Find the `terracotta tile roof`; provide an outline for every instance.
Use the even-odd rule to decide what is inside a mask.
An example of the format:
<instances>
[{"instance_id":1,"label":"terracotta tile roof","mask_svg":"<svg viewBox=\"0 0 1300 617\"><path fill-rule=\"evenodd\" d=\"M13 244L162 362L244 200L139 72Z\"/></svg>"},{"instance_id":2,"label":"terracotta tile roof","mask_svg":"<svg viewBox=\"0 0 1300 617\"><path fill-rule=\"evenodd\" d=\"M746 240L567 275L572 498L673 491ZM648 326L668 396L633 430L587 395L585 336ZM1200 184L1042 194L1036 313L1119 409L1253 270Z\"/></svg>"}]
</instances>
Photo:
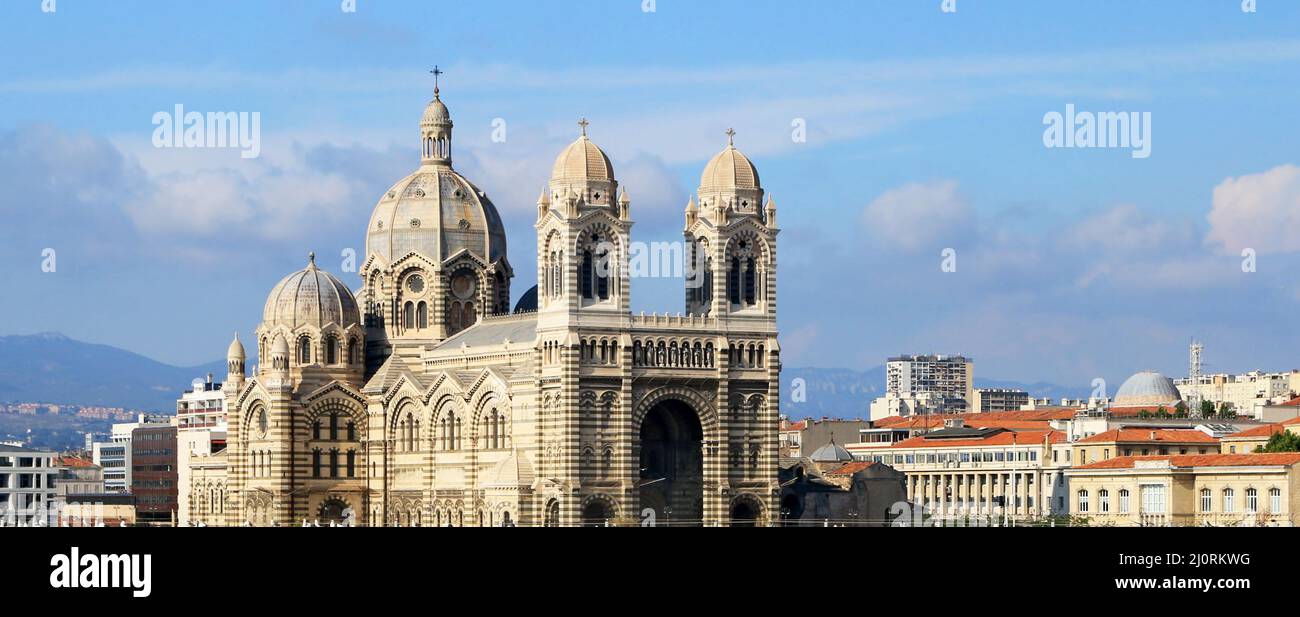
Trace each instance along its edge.
<instances>
[{"instance_id":1,"label":"terracotta tile roof","mask_svg":"<svg viewBox=\"0 0 1300 617\"><path fill-rule=\"evenodd\" d=\"M58 459L57 466L70 467L91 467L95 466L93 461L78 457L65 456Z\"/></svg>"},{"instance_id":2,"label":"terracotta tile roof","mask_svg":"<svg viewBox=\"0 0 1300 617\"><path fill-rule=\"evenodd\" d=\"M876 464L873 462L851 462L843 465L831 471L825 473L825 475L850 475L866 469Z\"/></svg>"},{"instance_id":3,"label":"terracotta tile roof","mask_svg":"<svg viewBox=\"0 0 1300 617\"><path fill-rule=\"evenodd\" d=\"M1290 426L1300 424L1300 417L1295 418L1291 418L1280 423L1285 426Z\"/></svg>"},{"instance_id":4,"label":"terracotta tile roof","mask_svg":"<svg viewBox=\"0 0 1300 617\"><path fill-rule=\"evenodd\" d=\"M889 448L891 449L906 448L970 447L990 446L1038 444L1048 440L1052 443L1063 443L1066 439L1065 433L1052 430L1042 431L1003 431L983 438L961 439L933 439L923 435L914 437L898 442Z\"/></svg>"},{"instance_id":5,"label":"terracotta tile roof","mask_svg":"<svg viewBox=\"0 0 1300 617\"><path fill-rule=\"evenodd\" d=\"M1198 443L1217 443L1218 439L1201 431L1192 429L1146 429L1130 428L1128 429L1115 429L1082 439L1077 443L1146 442Z\"/></svg>"},{"instance_id":6,"label":"terracotta tile roof","mask_svg":"<svg viewBox=\"0 0 1300 617\"><path fill-rule=\"evenodd\" d=\"M1300 406L1300 397L1297 397L1290 400L1280 404L1280 406Z\"/></svg>"},{"instance_id":7,"label":"terracotta tile roof","mask_svg":"<svg viewBox=\"0 0 1300 617\"><path fill-rule=\"evenodd\" d=\"M1124 456L1080 466L1074 469L1120 469L1133 468L1136 461L1169 461L1171 466L1183 468L1190 467L1270 466L1287 466L1300 463L1300 453L1268 453L1266 454L1217 454L1195 455L1137 456Z\"/></svg>"},{"instance_id":8,"label":"terracotta tile roof","mask_svg":"<svg viewBox=\"0 0 1300 617\"><path fill-rule=\"evenodd\" d=\"M1282 424L1269 424L1248 429L1227 436L1222 439L1228 440L1267 437L1286 429Z\"/></svg>"},{"instance_id":9,"label":"terracotta tile roof","mask_svg":"<svg viewBox=\"0 0 1300 617\"><path fill-rule=\"evenodd\" d=\"M807 422L805 421L799 421L797 422L788 422L783 425L780 430L805 430Z\"/></svg>"},{"instance_id":10,"label":"terracotta tile roof","mask_svg":"<svg viewBox=\"0 0 1300 617\"><path fill-rule=\"evenodd\" d=\"M980 418L970 418L965 421L966 426L980 428L1001 428L1011 430L1050 430L1050 425L1048 421L1028 420L988 420Z\"/></svg>"}]
</instances>

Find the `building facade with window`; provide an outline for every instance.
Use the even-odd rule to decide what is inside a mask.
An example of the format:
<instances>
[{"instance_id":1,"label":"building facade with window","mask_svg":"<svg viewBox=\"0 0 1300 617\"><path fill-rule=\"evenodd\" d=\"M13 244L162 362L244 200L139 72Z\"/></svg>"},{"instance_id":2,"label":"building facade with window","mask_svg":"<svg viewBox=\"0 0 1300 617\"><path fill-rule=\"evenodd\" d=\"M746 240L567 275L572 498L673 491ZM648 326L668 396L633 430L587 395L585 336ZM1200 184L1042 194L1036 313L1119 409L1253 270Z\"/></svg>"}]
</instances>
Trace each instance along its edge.
<instances>
[{"instance_id":1,"label":"building facade with window","mask_svg":"<svg viewBox=\"0 0 1300 617\"><path fill-rule=\"evenodd\" d=\"M0 445L0 526L38 526L53 525L52 518L57 516L55 509L57 498L57 482L60 472L56 453L12 445Z\"/></svg>"},{"instance_id":2,"label":"building facade with window","mask_svg":"<svg viewBox=\"0 0 1300 617\"><path fill-rule=\"evenodd\" d=\"M176 522L178 513L178 472L177 427L169 426L147 426L135 429L132 434L131 445L132 483L131 488L136 508L136 520L141 523L160 524L172 524Z\"/></svg>"},{"instance_id":3,"label":"building facade with window","mask_svg":"<svg viewBox=\"0 0 1300 617\"><path fill-rule=\"evenodd\" d=\"M1073 446L1075 462L1081 465L1123 456L1210 454L1216 453L1220 450L1219 439L1208 432L1198 429L1144 428L1135 427L1111 429L1076 441Z\"/></svg>"},{"instance_id":4,"label":"building facade with window","mask_svg":"<svg viewBox=\"0 0 1300 617\"><path fill-rule=\"evenodd\" d=\"M1295 526L1300 518L1300 453L1273 454L1224 454L1120 457L1088 464L1068 471L1071 488L1070 514L1087 518L1092 525L1138 526Z\"/></svg>"},{"instance_id":5,"label":"building facade with window","mask_svg":"<svg viewBox=\"0 0 1300 617\"><path fill-rule=\"evenodd\" d=\"M285 278L269 295L253 344L259 361L255 375L244 374L245 352L237 339L229 349L226 524L285 525L304 519L374 525L598 525L634 523L649 509L659 524L764 524L775 520L777 499L779 353L776 323L776 206L761 186L756 168L732 143L710 160L684 212L684 260L698 266L684 284L685 313L634 315L630 310L632 200L618 185L610 159L585 133L561 151L536 206L538 284L509 311L511 268L503 223L488 195L452 168L452 119L436 90L420 122L421 167L383 193L368 223L358 294L314 262Z\"/></svg>"}]
</instances>

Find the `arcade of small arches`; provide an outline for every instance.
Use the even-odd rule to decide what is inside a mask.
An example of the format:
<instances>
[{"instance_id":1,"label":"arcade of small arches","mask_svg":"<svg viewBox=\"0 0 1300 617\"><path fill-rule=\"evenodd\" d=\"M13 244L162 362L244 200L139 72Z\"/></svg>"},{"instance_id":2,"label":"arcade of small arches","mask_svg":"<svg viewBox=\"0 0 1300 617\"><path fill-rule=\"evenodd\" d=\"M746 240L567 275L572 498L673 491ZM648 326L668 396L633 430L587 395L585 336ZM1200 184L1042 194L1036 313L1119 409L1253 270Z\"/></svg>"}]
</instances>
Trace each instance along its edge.
<instances>
[{"instance_id":1,"label":"arcade of small arches","mask_svg":"<svg viewBox=\"0 0 1300 617\"><path fill-rule=\"evenodd\" d=\"M445 137L436 137L429 135L424 138L424 145L422 153L424 159L448 159L451 155L451 143L449 138Z\"/></svg>"},{"instance_id":2,"label":"arcade of small arches","mask_svg":"<svg viewBox=\"0 0 1300 617\"><path fill-rule=\"evenodd\" d=\"M295 341L293 359L299 367L312 365L357 367L364 361L364 350L359 336L347 336L333 332L326 332L322 337L303 332L293 337ZM273 338L272 333L266 333L259 339L259 358L270 358L270 343Z\"/></svg>"},{"instance_id":3,"label":"arcade of small arches","mask_svg":"<svg viewBox=\"0 0 1300 617\"><path fill-rule=\"evenodd\" d=\"M392 431L396 453L422 452L425 448L423 444L427 443L432 451L454 451L463 449L466 440L463 419L451 410L452 404L444 404L440 413L436 414L431 421L432 431L427 435L421 432L421 413L414 403L407 402L399 406L399 411L393 415ZM468 438L471 447L478 450L498 450L510 448L509 416L497 405L489 403L479 415L474 429Z\"/></svg>"}]
</instances>

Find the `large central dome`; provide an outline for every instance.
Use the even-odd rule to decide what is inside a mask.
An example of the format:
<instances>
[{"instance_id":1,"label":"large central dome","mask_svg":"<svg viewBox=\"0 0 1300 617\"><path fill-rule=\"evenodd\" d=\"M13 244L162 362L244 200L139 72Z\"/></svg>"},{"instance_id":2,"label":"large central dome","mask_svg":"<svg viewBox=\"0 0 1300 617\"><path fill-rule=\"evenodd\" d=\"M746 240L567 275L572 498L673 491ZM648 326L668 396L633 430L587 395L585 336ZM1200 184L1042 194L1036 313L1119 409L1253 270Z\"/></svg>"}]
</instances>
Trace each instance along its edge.
<instances>
[{"instance_id":1,"label":"large central dome","mask_svg":"<svg viewBox=\"0 0 1300 617\"><path fill-rule=\"evenodd\" d=\"M367 255L377 255L390 264L413 252L439 263L466 249L489 264L506 257L506 237L498 211L487 195L451 167L451 133L453 124L448 110L436 92L421 118L422 166L392 186L381 198L373 210L366 236Z\"/></svg>"},{"instance_id":2,"label":"large central dome","mask_svg":"<svg viewBox=\"0 0 1300 617\"><path fill-rule=\"evenodd\" d=\"M372 214L367 234L367 254L378 254L390 263L412 252L420 253L436 262L441 262L463 250L468 250L490 263L506 256L506 237L500 217L494 205L483 192L448 166L424 166L392 186L376 206Z\"/></svg>"}]
</instances>

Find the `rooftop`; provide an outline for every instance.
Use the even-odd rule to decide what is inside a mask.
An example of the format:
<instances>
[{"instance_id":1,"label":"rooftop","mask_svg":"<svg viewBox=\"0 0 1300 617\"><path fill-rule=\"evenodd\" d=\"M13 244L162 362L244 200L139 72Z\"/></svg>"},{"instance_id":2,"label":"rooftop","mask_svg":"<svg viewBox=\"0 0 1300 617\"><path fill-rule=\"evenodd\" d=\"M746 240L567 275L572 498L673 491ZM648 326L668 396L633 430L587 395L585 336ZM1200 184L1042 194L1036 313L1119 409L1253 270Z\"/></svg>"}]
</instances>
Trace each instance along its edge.
<instances>
[{"instance_id":1,"label":"rooftop","mask_svg":"<svg viewBox=\"0 0 1300 617\"><path fill-rule=\"evenodd\" d=\"M1194 455L1142 456L1124 456L1084 465L1076 468L1081 470L1094 469L1119 469L1134 468L1136 463L1168 462L1169 466L1177 468L1212 467L1273 466L1288 466L1300 463L1300 453L1270 453L1266 454L1216 454Z\"/></svg>"},{"instance_id":2,"label":"rooftop","mask_svg":"<svg viewBox=\"0 0 1300 617\"><path fill-rule=\"evenodd\" d=\"M1046 441L1052 443L1062 443L1066 441L1066 434L1062 432L1053 430L1041 431L1001 431L983 437L962 439L945 438L933 439L928 435L913 437L889 446L893 449L963 447L999 446L1040 444Z\"/></svg>"},{"instance_id":3,"label":"rooftop","mask_svg":"<svg viewBox=\"0 0 1300 617\"><path fill-rule=\"evenodd\" d=\"M1217 443L1218 439L1199 430L1191 429L1146 429L1130 428L1128 429L1115 429L1101 433L1079 440L1080 444L1095 443L1159 442L1180 443Z\"/></svg>"}]
</instances>

